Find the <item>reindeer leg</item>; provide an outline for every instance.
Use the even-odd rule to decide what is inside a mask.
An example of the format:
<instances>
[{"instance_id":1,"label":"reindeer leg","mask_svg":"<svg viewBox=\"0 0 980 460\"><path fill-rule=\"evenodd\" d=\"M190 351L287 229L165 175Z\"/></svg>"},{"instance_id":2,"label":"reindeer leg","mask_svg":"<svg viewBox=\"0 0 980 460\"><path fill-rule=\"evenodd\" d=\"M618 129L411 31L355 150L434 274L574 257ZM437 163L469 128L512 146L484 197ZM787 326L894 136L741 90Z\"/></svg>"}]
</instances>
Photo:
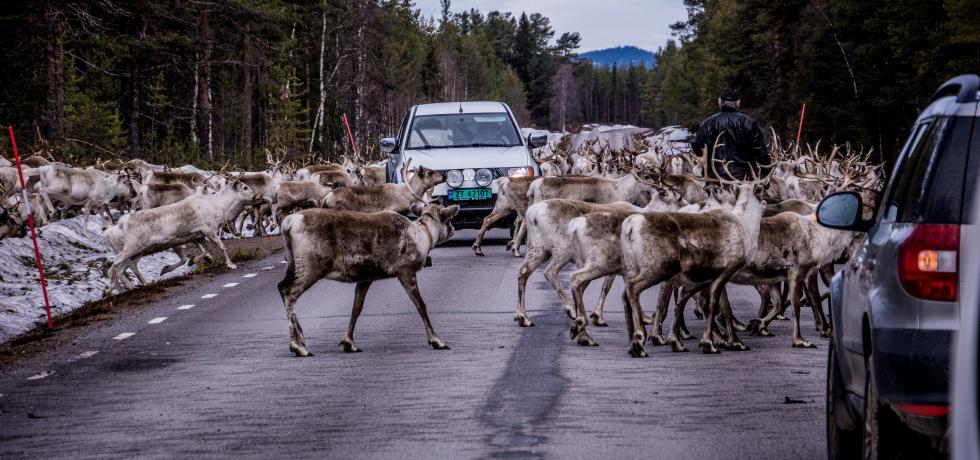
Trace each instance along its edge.
<instances>
[{"instance_id":1,"label":"reindeer leg","mask_svg":"<svg viewBox=\"0 0 980 460\"><path fill-rule=\"evenodd\" d=\"M173 249L174 253L179 257L178 261L172 264L167 265L162 268L160 272L160 277L184 265L188 260L186 254L186 250L184 245L180 245Z\"/></svg>"},{"instance_id":2,"label":"reindeer leg","mask_svg":"<svg viewBox=\"0 0 980 460\"><path fill-rule=\"evenodd\" d=\"M406 292L412 300L425 326L428 343L435 349L449 349L436 334L427 315L427 308L421 296L418 288L416 274L414 273L399 273L398 278Z\"/></svg>"},{"instance_id":3,"label":"reindeer leg","mask_svg":"<svg viewBox=\"0 0 980 460\"><path fill-rule=\"evenodd\" d=\"M725 347L733 350L742 351L750 350L736 335L737 328L735 324L737 321L733 313L728 295L724 285L721 286L720 305L725 318L725 324L727 332Z\"/></svg>"},{"instance_id":4,"label":"reindeer leg","mask_svg":"<svg viewBox=\"0 0 980 460\"><path fill-rule=\"evenodd\" d=\"M285 277L278 283L277 287L284 305L290 326L290 339L289 348L296 356L301 357L314 356L306 348L304 335L296 314L296 302L301 295L320 279L317 273L310 273L308 268L304 266L297 267L287 242L287 256L288 262Z\"/></svg>"},{"instance_id":5,"label":"reindeer leg","mask_svg":"<svg viewBox=\"0 0 980 460\"><path fill-rule=\"evenodd\" d=\"M831 327L824 314L822 297L819 291L819 283L816 272L808 278L805 288L805 292L812 308L815 322L816 330L822 338L830 338L831 334Z\"/></svg>"},{"instance_id":6,"label":"reindeer leg","mask_svg":"<svg viewBox=\"0 0 980 460\"><path fill-rule=\"evenodd\" d=\"M373 281L364 281L356 284L355 291L355 296L349 324L346 334L339 344L343 346L345 352L350 353L362 351L354 345L353 339L355 324L363 308L364 301L367 293Z\"/></svg>"},{"instance_id":7,"label":"reindeer leg","mask_svg":"<svg viewBox=\"0 0 980 460\"><path fill-rule=\"evenodd\" d=\"M657 308L655 316L648 340L656 346L667 344L666 340L662 337L663 329L663 323L666 317L669 305L674 289L674 285L668 281L661 286L658 301Z\"/></svg>"},{"instance_id":8,"label":"reindeer leg","mask_svg":"<svg viewBox=\"0 0 980 460\"><path fill-rule=\"evenodd\" d=\"M513 319L518 322L521 327L530 327L534 326L527 316L525 307L526 285L528 279L535 270L545 261L550 258L550 254L534 248L528 250L527 256L520 268L518 279L518 292L519 302L518 309Z\"/></svg>"},{"instance_id":9,"label":"reindeer leg","mask_svg":"<svg viewBox=\"0 0 980 460\"><path fill-rule=\"evenodd\" d=\"M511 249L514 257L521 257L520 250L521 244L525 237L526 233L526 224L524 221L524 216L519 213L517 220L521 221L519 226L515 220L515 224L518 228L517 232L512 240L512 245Z\"/></svg>"},{"instance_id":10,"label":"reindeer leg","mask_svg":"<svg viewBox=\"0 0 980 460\"><path fill-rule=\"evenodd\" d=\"M544 271L545 277L551 284L557 293L563 306L563 310L570 319L576 319L573 302L561 287L560 281L558 274L563 267L571 260L571 256L563 254L560 258L555 258L553 254L550 262Z\"/></svg>"},{"instance_id":11,"label":"reindeer leg","mask_svg":"<svg viewBox=\"0 0 980 460\"><path fill-rule=\"evenodd\" d=\"M631 314L630 320L634 325L631 335L631 342L628 351L631 357L644 357L648 356L644 349L644 344L646 337L645 324L643 320L642 308L639 299L640 293L656 283L648 279L641 278L634 282L627 280L626 287L626 296Z\"/></svg>"},{"instance_id":12,"label":"reindeer leg","mask_svg":"<svg viewBox=\"0 0 980 460\"><path fill-rule=\"evenodd\" d=\"M691 338L689 331L686 338L684 334L686 330L684 322L684 310L689 299L698 291L696 290L689 290L685 288L678 297L675 307L675 319L669 336L667 341L671 346L673 352L687 352L688 350L683 344L682 339Z\"/></svg>"},{"instance_id":13,"label":"reindeer leg","mask_svg":"<svg viewBox=\"0 0 980 460\"><path fill-rule=\"evenodd\" d=\"M495 208L491 214L484 218L479 232L472 246L474 253L478 256L484 256L481 245L485 234L492 225L512 212L510 209L497 209Z\"/></svg>"},{"instance_id":14,"label":"reindeer leg","mask_svg":"<svg viewBox=\"0 0 980 460\"><path fill-rule=\"evenodd\" d=\"M803 339L800 326L801 320L800 316L801 312L801 298L803 286L805 282L805 275L800 277L800 274L794 270L788 280L790 296L790 301L792 305L794 314L793 323L793 333L792 346L798 348L817 348L813 344Z\"/></svg>"},{"instance_id":15,"label":"reindeer leg","mask_svg":"<svg viewBox=\"0 0 980 460\"><path fill-rule=\"evenodd\" d=\"M594 325L602 327L607 327L608 325L604 319L604 304L615 279L615 275L608 275L605 279L602 286L597 304L593 309L590 316Z\"/></svg>"},{"instance_id":16,"label":"reindeer leg","mask_svg":"<svg viewBox=\"0 0 980 460\"><path fill-rule=\"evenodd\" d=\"M82 213L84 214L83 225L82 231L81 233L83 237L87 237L87 224L89 219L90 211L88 205L89 204L85 204L82 209Z\"/></svg>"},{"instance_id":17,"label":"reindeer leg","mask_svg":"<svg viewBox=\"0 0 980 460\"><path fill-rule=\"evenodd\" d=\"M705 308L705 329L701 339L698 344L704 354L714 354L719 353L713 342L716 315L719 309L720 299L724 284L713 280L708 290L708 301Z\"/></svg>"},{"instance_id":18,"label":"reindeer leg","mask_svg":"<svg viewBox=\"0 0 980 460\"><path fill-rule=\"evenodd\" d=\"M206 238L213 243L218 246L222 253L225 259L226 267L233 270L237 270L238 266L234 264L231 260L221 239L219 232L216 231L209 234L206 234Z\"/></svg>"},{"instance_id":19,"label":"reindeer leg","mask_svg":"<svg viewBox=\"0 0 980 460\"><path fill-rule=\"evenodd\" d=\"M588 334L586 330L587 323L583 297L584 293L591 281L603 275L603 271L598 268L587 265L573 272L570 276L570 288L572 292L573 300L575 308L576 317L570 331L571 338L576 340L579 345L586 346L596 346L598 345Z\"/></svg>"}]
</instances>

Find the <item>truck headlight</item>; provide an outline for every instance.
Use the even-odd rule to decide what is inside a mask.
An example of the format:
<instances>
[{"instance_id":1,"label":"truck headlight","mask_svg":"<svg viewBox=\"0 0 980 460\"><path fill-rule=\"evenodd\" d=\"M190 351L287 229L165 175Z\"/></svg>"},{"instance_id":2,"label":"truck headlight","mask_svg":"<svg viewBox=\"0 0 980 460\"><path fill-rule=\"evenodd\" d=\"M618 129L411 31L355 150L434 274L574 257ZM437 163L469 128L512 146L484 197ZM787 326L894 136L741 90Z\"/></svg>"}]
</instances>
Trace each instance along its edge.
<instances>
[{"instance_id":1,"label":"truck headlight","mask_svg":"<svg viewBox=\"0 0 980 460\"><path fill-rule=\"evenodd\" d=\"M508 176L512 177L516 177L533 176L534 174L533 168L529 167L516 167L514 168L508 168Z\"/></svg>"},{"instance_id":2,"label":"truck headlight","mask_svg":"<svg viewBox=\"0 0 980 460\"><path fill-rule=\"evenodd\" d=\"M449 170L446 175L446 181L449 186L453 188L458 188L464 183L463 174L460 170Z\"/></svg>"},{"instance_id":3,"label":"truck headlight","mask_svg":"<svg viewBox=\"0 0 980 460\"><path fill-rule=\"evenodd\" d=\"M477 170L475 176L475 181L479 186L484 187L489 186L493 179L493 174L490 170L485 168L480 168L482 169Z\"/></svg>"}]
</instances>

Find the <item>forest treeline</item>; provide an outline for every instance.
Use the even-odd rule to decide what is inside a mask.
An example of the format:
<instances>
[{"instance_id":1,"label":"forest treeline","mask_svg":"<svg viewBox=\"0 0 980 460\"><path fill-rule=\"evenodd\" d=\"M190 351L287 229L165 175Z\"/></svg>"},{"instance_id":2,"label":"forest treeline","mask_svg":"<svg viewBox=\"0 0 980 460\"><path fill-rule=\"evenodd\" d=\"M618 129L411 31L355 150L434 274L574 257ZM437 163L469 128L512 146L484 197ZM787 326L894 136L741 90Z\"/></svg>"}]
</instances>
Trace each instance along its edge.
<instances>
[{"instance_id":1,"label":"forest treeline","mask_svg":"<svg viewBox=\"0 0 980 460\"><path fill-rule=\"evenodd\" d=\"M732 87L742 95L744 109L782 136L795 133L801 103L808 103L805 138L862 144L890 156L937 84L959 73L977 72L980 59L980 14L971 0L865 2L854 0L684 0L689 19L673 26L675 39L657 52L657 67L596 67L575 57L583 31L554 31L547 17L536 13L453 11L449 0L443 0L440 17L424 18L411 0L181 0L149 2L114 0L26 0L8 5L0 13L0 45L5 71L0 74L0 122L14 124L22 144L38 147L42 141L53 151L82 162L119 155L169 163L225 163L256 166L264 162L266 150L292 158L331 157L351 151L341 116L346 112L359 147L377 156L377 139L394 134L409 106L426 102L487 99L508 102L523 125L566 130L584 122L626 123L654 127L676 124L693 126L712 111L719 91Z\"/></svg>"}]
</instances>

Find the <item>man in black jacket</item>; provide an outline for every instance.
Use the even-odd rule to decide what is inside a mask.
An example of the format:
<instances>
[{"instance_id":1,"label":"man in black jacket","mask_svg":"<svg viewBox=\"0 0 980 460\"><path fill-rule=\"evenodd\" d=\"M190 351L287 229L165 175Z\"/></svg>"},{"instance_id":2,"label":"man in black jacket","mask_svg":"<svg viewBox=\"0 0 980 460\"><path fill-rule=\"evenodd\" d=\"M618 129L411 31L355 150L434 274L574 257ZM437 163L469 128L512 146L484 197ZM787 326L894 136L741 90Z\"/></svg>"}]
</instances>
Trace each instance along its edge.
<instances>
[{"instance_id":1,"label":"man in black jacket","mask_svg":"<svg viewBox=\"0 0 980 460\"><path fill-rule=\"evenodd\" d=\"M751 179L750 166L759 175L766 173L764 169L770 165L769 150L762 131L754 119L737 111L740 102L737 93L726 89L721 95L718 101L721 111L704 120L701 124L692 145L694 155L702 155L707 148L709 165L714 158L714 168L721 175L726 175L722 162L730 162L728 169L736 179ZM710 170L704 173L710 176L715 176Z\"/></svg>"}]
</instances>

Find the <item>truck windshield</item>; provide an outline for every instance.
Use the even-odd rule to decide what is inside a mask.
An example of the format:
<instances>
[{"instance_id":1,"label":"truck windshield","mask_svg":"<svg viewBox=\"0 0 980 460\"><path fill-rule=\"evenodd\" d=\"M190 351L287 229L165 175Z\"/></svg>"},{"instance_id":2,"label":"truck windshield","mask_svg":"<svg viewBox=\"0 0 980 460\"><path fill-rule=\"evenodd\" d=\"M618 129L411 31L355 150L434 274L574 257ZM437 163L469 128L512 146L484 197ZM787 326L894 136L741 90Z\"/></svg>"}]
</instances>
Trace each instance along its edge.
<instances>
[{"instance_id":1,"label":"truck windshield","mask_svg":"<svg viewBox=\"0 0 980 460\"><path fill-rule=\"evenodd\" d=\"M410 131L407 149L419 149L473 147L518 146L522 145L519 133L507 113L485 113L481 114L451 114L418 116L414 118Z\"/></svg>"}]
</instances>

